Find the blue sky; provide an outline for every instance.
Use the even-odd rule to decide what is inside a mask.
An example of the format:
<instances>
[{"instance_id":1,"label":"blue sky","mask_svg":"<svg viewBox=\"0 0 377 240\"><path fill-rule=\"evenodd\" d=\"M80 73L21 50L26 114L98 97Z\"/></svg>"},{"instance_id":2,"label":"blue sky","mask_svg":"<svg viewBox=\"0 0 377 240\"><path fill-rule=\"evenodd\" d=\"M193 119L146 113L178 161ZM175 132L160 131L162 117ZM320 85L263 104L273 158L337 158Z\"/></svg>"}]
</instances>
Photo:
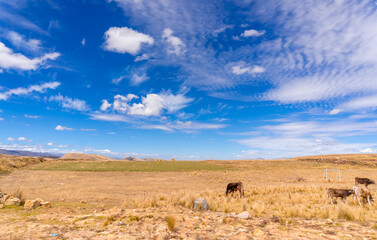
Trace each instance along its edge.
<instances>
[{"instance_id":1,"label":"blue sky","mask_svg":"<svg viewBox=\"0 0 377 240\"><path fill-rule=\"evenodd\" d=\"M12 1L0 0L0 148L62 153L77 152L102 154L118 158L127 156L187 159L228 159L283 158L305 155L348 153L377 153L377 147L377 1L303 1L279 0L247 1L115 0L16 0Z\"/></svg>"}]
</instances>

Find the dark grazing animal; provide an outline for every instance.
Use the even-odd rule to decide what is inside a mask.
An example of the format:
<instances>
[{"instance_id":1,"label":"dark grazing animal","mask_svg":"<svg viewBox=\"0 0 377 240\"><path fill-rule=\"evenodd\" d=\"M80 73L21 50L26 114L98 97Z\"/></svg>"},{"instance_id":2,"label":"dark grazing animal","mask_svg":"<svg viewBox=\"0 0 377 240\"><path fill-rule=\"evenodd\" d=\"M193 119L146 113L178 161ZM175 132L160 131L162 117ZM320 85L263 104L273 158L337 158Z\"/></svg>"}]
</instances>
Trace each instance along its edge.
<instances>
[{"instance_id":1,"label":"dark grazing animal","mask_svg":"<svg viewBox=\"0 0 377 240\"><path fill-rule=\"evenodd\" d=\"M375 181L372 180L368 178L361 178L355 177L355 184L356 186L361 185L365 185L365 187L369 187L367 186L371 184L376 184Z\"/></svg>"},{"instance_id":2,"label":"dark grazing animal","mask_svg":"<svg viewBox=\"0 0 377 240\"><path fill-rule=\"evenodd\" d=\"M229 183L227 186L226 191L226 195L227 197L228 193L232 193L238 191L239 191L240 195L240 197L244 197L244 190L242 182L237 182L235 183Z\"/></svg>"},{"instance_id":3,"label":"dark grazing animal","mask_svg":"<svg viewBox=\"0 0 377 240\"><path fill-rule=\"evenodd\" d=\"M351 189L341 189L329 188L328 190L328 194L331 200L331 203L334 204L333 201L334 196L336 198L340 197L344 203L346 199L346 198L351 195L355 193L355 191Z\"/></svg>"},{"instance_id":4,"label":"dark grazing animal","mask_svg":"<svg viewBox=\"0 0 377 240\"><path fill-rule=\"evenodd\" d=\"M370 200L374 202L374 200L369 189L368 190L366 186L355 186L353 187L354 193L354 200L356 197L360 206L361 204L360 199L367 200L368 204L371 206Z\"/></svg>"}]
</instances>

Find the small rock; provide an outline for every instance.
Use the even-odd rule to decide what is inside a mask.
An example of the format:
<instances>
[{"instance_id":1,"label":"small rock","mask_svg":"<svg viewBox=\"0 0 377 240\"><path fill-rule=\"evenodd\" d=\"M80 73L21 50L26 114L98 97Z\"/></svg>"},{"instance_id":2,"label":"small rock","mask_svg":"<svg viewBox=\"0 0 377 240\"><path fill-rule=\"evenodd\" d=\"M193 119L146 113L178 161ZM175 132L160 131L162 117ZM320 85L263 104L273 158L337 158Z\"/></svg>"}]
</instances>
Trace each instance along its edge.
<instances>
[{"instance_id":1,"label":"small rock","mask_svg":"<svg viewBox=\"0 0 377 240\"><path fill-rule=\"evenodd\" d=\"M10 196L11 195L7 195L5 192L4 194L1 198L0 201L1 203L5 203Z\"/></svg>"},{"instance_id":2,"label":"small rock","mask_svg":"<svg viewBox=\"0 0 377 240\"><path fill-rule=\"evenodd\" d=\"M208 201L207 203L206 199L202 198L197 198L194 202L194 207L193 207L195 211L196 210L207 210L209 209ZM199 205L200 205L200 209L199 209Z\"/></svg>"},{"instance_id":3,"label":"small rock","mask_svg":"<svg viewBox=\"0 0 377 240\"><path fill-rule=\"evenodd\" d=\"M328 218L328 219L325 220L325 224L332 224L334 222L332 220Z\"/></svg>"},{"instance_id":4,"label":"small rock","mask_svg":"<svg viewBox=\"0 0 377 240\"><path fill-rule=\"evenodd\" d=\"M5 206L12 205L20 205L21 201L19 198L15 197L12 197L8 198L5 202Z\"/></svg>"},{"instance_id":5,"label":"small rock","mask_svg":"<svg viewBox=\"0 0 377 240\"><path fill-rule=\"evenodd\" d=\"M239 218L242 219L251 219L251 215L246 211L242 212L236 216Z\"/></svg>"},{"instance_id":6,"label":"small rock","mask_svg":"<svg viewBox=\"0 0 377 240\"><path fill-rule=\"evenodd\" d=\"M51 208L52 207L50 202L48 201L43 201L40 203L42 207Z\"/></svg>"},{"instance_id":7,"label":"small rock","mask_svg":"<svg viewBox=\"0 0 377 240\"><path fill-rule=\"evenodd\" d=\"M39 201L33 200L26 200L24 205L24 209L26 209L31 210L36 208L40 206L41 205Z\"/></svg>"},{"instance_id":8,"label":"small rock","mask_svg":"<svg viewBox=\"0 0 377 240\"><path fill-rule=\"evenodd\" d=\"M51 203L49 201L45 201L39 198L38 198L34 200L26 200L25 203L24 208L30 210L34 209L41 206L44 207L51 207Z\"/></svg>"}]
</instances>

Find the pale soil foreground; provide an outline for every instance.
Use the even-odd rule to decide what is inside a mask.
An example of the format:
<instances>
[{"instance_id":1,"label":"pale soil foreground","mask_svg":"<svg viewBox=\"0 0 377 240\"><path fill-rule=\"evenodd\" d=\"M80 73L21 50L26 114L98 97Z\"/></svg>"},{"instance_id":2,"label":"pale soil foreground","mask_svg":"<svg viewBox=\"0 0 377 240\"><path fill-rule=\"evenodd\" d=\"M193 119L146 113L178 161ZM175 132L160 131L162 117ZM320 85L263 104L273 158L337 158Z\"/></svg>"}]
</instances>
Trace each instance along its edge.
<instances>
[{"instance_id":1,"label":"pale soil foreground","mask_svg":"<svg viewBox=\"0 0 377 240\"><path fill-rule=\"evenodd\" d=\"M11 192L20 188L27 199L41 198L52 202L52 208L39 208L28 211L21 206L0 208L0 239L377 239L377 202L370 206L359 206L350 197L346 203L331 205L327 195L327 188L332 187L352 188L355 176L364 176L377 180L377 169L369 166L349 165L336 165L328 163L289 161L217 161L212 163L231 168L225 170L177 172L110 172L48 171L21 169L0 177L0 185L3 192ZM245 198L224 196L227 182L243 181L245 188ZM206 198L210 206L210 211L192 211L192 201L199 197ZM341 168L342 181L335 181L335 174L329 174L331 181L322 180L324 168ZM253 218L247 220L238 218L234 215L246 210ZM376 186L371 186L373 196L377 199ZM169 230L167 218L175 219Z\"/></svg>"}]
</instances>

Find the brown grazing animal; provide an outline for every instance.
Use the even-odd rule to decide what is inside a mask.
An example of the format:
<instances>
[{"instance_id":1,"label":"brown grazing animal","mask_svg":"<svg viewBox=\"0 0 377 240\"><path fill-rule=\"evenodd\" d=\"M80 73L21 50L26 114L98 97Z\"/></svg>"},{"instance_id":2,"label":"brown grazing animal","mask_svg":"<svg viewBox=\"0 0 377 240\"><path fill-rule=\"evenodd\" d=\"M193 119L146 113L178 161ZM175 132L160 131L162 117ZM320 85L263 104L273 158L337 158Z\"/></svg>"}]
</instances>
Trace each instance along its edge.
<instances>
[{"instance_id":1,"label":"brown grazing animal","mask_svg":"<svg viewBox=\"0 0 377 240\"><path fill-rule=\"evenodd\" d=\"M360 199L362 198L364 201L367 200L368 204L371 206L370 200L374 202L374 200L369 189L366 188L366 186L355 186L353 187L354 193L354 200L356 196L360 206L361 204Z\"/></svg>"},{"instance_id":2,"label":"brown grazing animal","mask_svg":"<svg viewBox=\"0 0 377 240\"><path fill-rule=\"evenodd\" d=\"M240 195L240 197L243 197L244 195L244 190L242 182L239 182L235 183L229 183L227 186L226 191L226 195L227 197L228 193L232 193L236 191L239 191Z\"/></svg>"},{"instance_id":3,"label":"brown grazing animal","mask_svg":"<svg viewBox=\"0 0 377 240\"><path fill-rule=\"evenodd\" d=\"M334 204L333 201L334 196L336 198L340 197L344 203L346 199L346 198L351 195L354 194L354 190L350 189L341 189L329 188L328 190L328 194L331 200L331 204Z\"/></svg>"},{"instance_id":4,"label":"brown grazing animal","mask_svg":"<svg viewBox=\"0 0 377 240\"><path fill-rule=\"evenodd\" d=\"M368 187L368 185L372 184L376 184L375 181L372 180L368 178L361 178L355 177L355 184L357 187L360 183L362 186L362 184L366 186L364 187Z\"/></svg>"}]
</instances>

